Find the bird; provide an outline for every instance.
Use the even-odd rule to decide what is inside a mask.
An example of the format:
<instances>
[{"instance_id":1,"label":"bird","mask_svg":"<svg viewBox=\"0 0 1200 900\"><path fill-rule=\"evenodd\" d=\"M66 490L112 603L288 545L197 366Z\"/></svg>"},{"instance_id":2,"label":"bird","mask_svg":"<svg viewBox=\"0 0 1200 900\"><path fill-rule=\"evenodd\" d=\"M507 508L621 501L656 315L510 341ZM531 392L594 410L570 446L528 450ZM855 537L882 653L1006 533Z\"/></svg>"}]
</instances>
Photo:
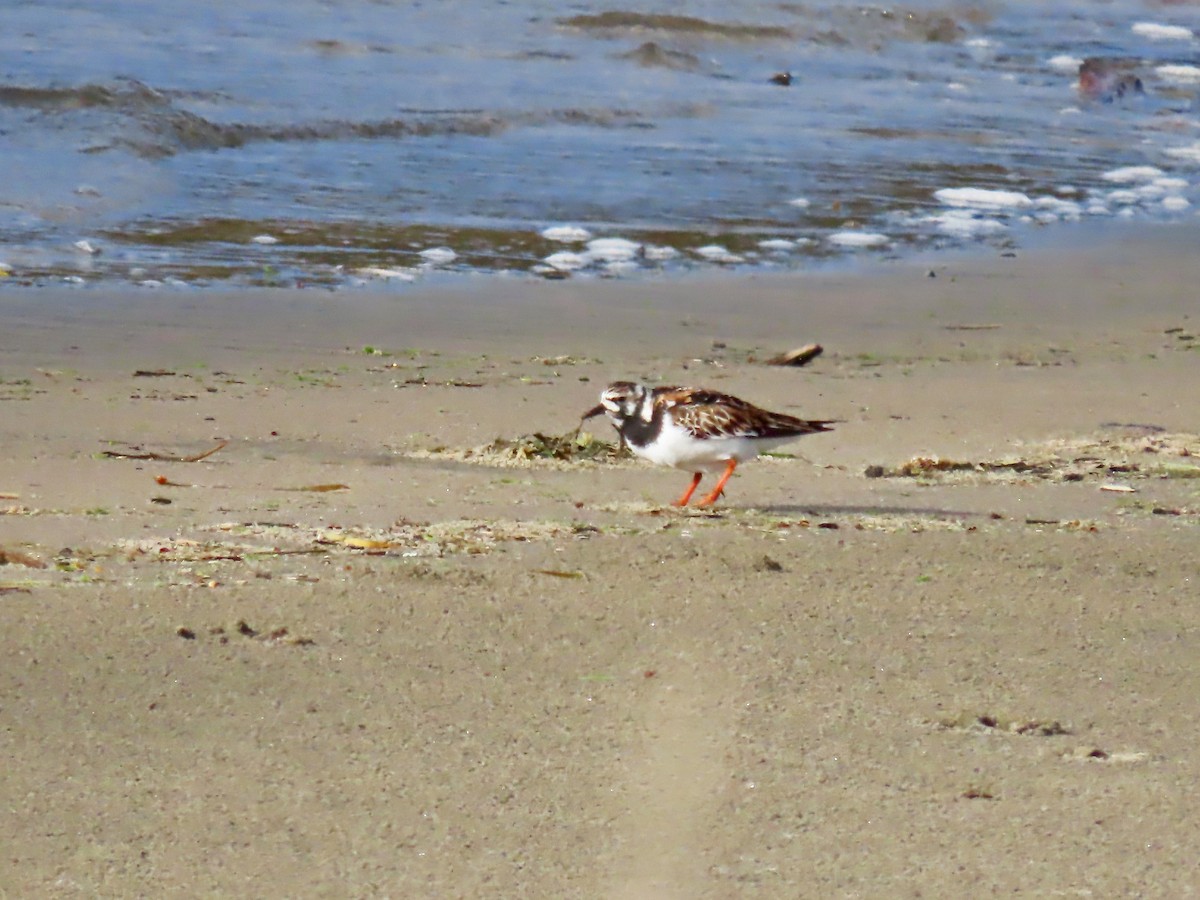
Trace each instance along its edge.
<instances>
[{"instance_id":1,"label":"bird","mask_svg":"<svg viewBox=\"0 0 1200 900\"><path fill-rule=\"evenodd\" d=\"M657 464L670 466L694 473L691 483L673 505L686 507L706 472L722 472L716 484L696 506L710 506L718 500L739 463L754 459L760 452L810 434L830 431L837 420L808 420L765 410L737 397L707 388L671 386L653 387L640 382L617 381L610 384L600 393L600 403L582 415L584 420L605 414L622 440L636 455Z\"/></svg>"}]
</instances>

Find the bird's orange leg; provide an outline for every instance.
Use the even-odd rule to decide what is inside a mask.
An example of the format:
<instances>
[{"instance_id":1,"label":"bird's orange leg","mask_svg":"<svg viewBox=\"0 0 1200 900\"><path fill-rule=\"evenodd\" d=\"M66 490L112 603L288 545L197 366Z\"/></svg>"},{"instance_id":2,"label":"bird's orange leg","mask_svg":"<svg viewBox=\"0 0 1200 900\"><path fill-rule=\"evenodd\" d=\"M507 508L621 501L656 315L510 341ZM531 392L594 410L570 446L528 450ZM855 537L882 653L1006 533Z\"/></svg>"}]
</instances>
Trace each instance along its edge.
<instances>
[{"instance_id":1,"label":"bird's orange leg","mask_svg":"<svg viewBox=\"0 0 1200 900\"><path fill-rule=\"evenodd\" d=\"M686 506L699 484L702 478L702 472L696 472L690 485L680 498L675 501L673 505L681 507Z\"/></svg>"},{"instance_id":2,"label":"bird's orange leg","mask_svg":"<svg viewBox=\"0 0 1200 900\"><path fill-rule=\"evenodd\" d=\"M727 463L726 467L720 478L712 491L697 504L699 506L708 506L716 502L723 492L724 487L738 465L736 459L730 459Z\"/></svg>"}]
</instances>

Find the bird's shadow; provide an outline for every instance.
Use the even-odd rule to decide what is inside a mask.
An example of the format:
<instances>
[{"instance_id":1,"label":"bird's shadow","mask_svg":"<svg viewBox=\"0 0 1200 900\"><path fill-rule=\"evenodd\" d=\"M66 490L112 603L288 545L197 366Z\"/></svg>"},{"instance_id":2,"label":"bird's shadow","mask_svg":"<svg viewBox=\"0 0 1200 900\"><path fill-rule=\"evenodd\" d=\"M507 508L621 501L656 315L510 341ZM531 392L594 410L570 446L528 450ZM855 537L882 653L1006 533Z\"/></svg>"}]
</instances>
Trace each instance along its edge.
<instances>
[{"instance_id":1,"label":"bird's shadow","mask_svg":"<svg viewBox=\"0 0 1200 900\"><path fill-rule=\"evenodd\" d=\"M959 510L934 507L871 505L811 504L778 504L773 505L750 507L726 507L727 509L781 516L833 517L842 516L880 516L929 518L949 520L974 519L988 519L993 517L993 513L974 510Z\"/></svg>"}]
</instances>

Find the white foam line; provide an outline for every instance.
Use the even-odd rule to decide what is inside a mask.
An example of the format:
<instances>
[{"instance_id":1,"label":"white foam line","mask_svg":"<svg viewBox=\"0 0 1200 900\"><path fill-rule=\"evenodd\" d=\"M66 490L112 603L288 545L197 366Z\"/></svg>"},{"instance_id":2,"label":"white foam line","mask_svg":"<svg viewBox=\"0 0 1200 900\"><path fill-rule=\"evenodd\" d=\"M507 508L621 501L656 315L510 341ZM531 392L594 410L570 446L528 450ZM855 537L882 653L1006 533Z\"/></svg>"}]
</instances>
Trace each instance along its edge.
<instances>
[{"instance_id":1,"label":"white foam line","mask_svg":"<svg viewBox=\"0 0 1200 900\"><path fill-rule=\"evenodd\" d=\"M1194 33L1186 27L1149 22L1138 22L1131 25L1131 30L1134 34L1154 40L1190 40L1194 37Z\"/></svg>"},{"instance_id":2,"label":"white foam line","mask_svg":"<svg viewBox=\"0 0 1200 900\"><path fill-rule=\"evenodd\" d=\"M839 246L851 248L862 248L879 246L888 243L888 239L886 235L868 232L847 231L835 233L829 236L829 242Z\"/></svg>"},{"instance_id":3,"label":"white foam line","mask_svg":"<svg viewBox=\"0 0 1200 900\"><path fill-rule=\"evenodd\" d=\"M948 206L987 209L1014 209L1030 207L1034 203L1027 195L1021 192L985 189L981 188L945 188L934 191L934 197Z\"/></svg>"}]
</instances>

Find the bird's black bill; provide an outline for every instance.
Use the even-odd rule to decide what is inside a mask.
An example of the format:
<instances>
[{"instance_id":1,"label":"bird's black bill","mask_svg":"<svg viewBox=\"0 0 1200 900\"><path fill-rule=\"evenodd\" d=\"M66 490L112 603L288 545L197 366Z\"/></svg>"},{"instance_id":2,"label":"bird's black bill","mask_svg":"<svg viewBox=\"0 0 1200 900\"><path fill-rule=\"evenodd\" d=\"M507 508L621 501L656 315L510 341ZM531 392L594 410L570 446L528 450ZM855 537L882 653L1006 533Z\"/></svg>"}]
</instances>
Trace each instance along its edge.
<instances>
[{"instance_id":1,"label":"bird's black bill","mask_svg":"<svg viewBox=\"0 0 1200 900\"><path fill-rule=\"evenodd\" d=\"M602 404L598 404L593 408L586 412L580 418L584 420L594 417L603 413L605 408Z\"/></svg>"}]
</instances>

